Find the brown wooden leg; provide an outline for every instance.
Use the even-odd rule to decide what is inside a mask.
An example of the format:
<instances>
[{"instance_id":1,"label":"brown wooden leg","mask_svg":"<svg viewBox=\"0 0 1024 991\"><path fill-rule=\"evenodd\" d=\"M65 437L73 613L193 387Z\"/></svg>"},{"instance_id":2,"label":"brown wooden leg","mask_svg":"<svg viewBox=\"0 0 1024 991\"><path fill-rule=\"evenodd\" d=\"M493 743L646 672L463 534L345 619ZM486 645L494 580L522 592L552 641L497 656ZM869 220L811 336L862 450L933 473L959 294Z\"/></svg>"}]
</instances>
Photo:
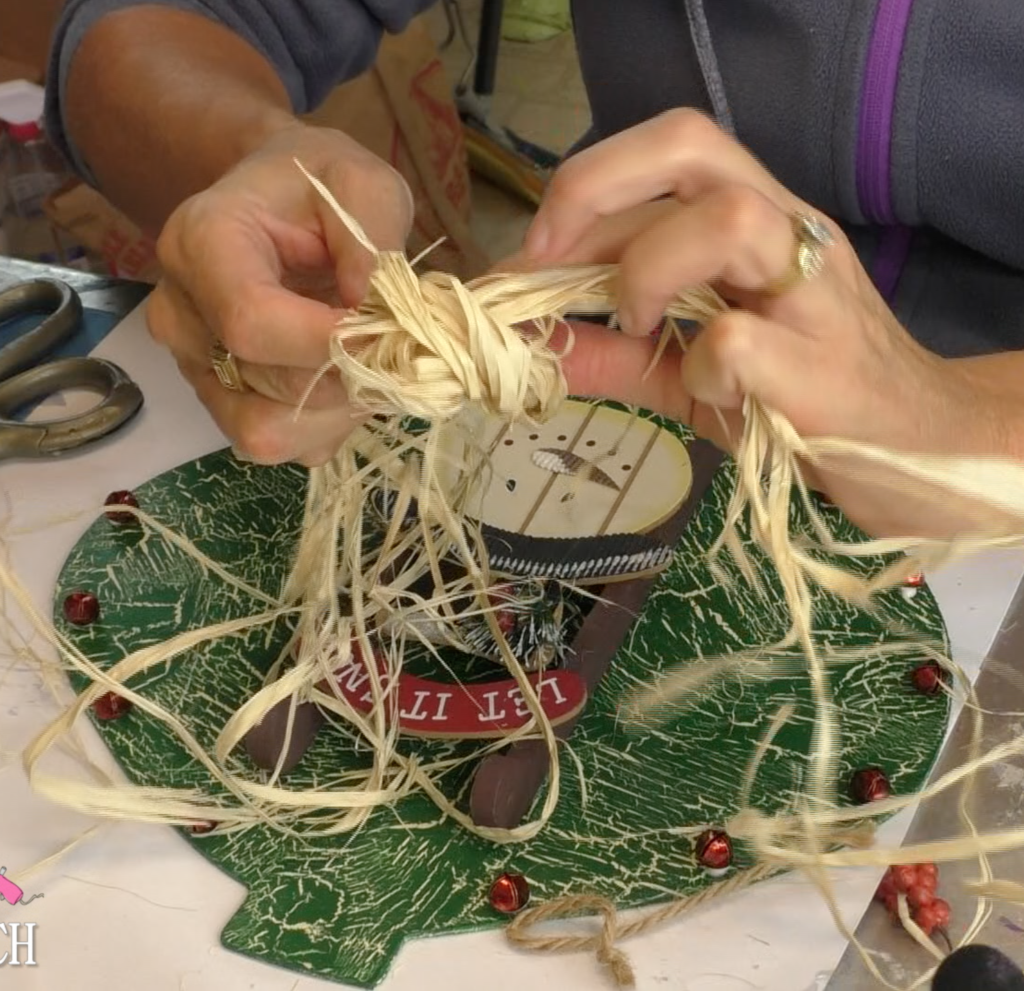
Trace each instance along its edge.
<instances>
[{"instance_id":1,"label":"brown wooden leg","mask_svg":"<svg viewBox=\"0 0 1024 991\"><path fill-rule=\"evenodd\" d=\"M264 770L272 770L277 767L288 733L290 699L284 699L269 710L261 721L247 733L244 739L245 749L255 764ZM319 707L310 702L296 704L287 753L281 765L281 773L287 773L297 765L306 751L312 744L325 721L325 715Z\"/></svg>"}]
</instances>

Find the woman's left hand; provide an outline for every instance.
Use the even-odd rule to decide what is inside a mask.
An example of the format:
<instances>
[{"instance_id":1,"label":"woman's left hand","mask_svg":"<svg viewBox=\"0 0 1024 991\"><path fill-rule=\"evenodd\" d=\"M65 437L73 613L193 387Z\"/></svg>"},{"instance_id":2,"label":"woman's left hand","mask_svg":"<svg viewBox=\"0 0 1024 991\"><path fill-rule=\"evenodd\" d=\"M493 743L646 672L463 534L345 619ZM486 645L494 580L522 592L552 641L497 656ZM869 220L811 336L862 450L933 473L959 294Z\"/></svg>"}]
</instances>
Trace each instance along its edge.
<instances>
[{"instance_id":1,"label":"woman's left hand","mask_svg":"<svg viewBox=\"0 0 1024 991\"><path fill-rule=\"evenodd\" d=\"M724 411L733 443L739 436L741 403L748 394L784 415L802 436L834 436L917 453L940 453L964 436L963 410L971 408L967 377L952 364L926 351L902 328L879 295L840 229L778 183L755 158L703 116L691 111L672 111L594 146L568 161L555 175L514 266L532 269L613 261L621 266L618 319L624 334L587 324L574 326L577 341L564 366L572 393L618 399L685 420L701 435L729 447L713 408ZM710 282L729 301L731 309L705 326L676 361L664 360L643 380L656 344L650 337L667 304L680 289ZM893 496L842 477L822 475L812 479L867 530L911 530L919 520L893 518ZM800 213L822 220L833 237L819 275L797 280L778 295L764 290L792 271L797 247L793 218Z\"/></svg>"}]
</instances>

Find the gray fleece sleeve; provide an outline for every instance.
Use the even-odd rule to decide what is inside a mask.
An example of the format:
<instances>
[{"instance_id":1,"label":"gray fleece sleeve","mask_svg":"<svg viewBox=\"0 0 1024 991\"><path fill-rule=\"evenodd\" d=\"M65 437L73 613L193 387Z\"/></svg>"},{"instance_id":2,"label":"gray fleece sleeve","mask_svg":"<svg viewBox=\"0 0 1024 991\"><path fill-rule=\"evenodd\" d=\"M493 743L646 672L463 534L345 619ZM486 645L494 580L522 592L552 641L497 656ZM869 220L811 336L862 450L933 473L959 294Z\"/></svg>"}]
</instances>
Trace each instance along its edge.
<instances>
[{"instance_id":1,"label":"gray fleece sleeve","mask_svg":"<svg viewBox=\"0 0 1024 991\"><path fill-rule=\"evenodd\" d=\"M69 0L56 27L50 54L45 122L49 137L81 174L87 175L84 164L67 137L62 111L69 67L82 38L103 16L133 7L157 5L197 13L223 25L253 45L274 66L286 88L296 113L303 113L315 107L335 85L358 75L372 64L383 32L400 33L414 16L432 4L433 0Z\"/></svg>"}]
</instances>

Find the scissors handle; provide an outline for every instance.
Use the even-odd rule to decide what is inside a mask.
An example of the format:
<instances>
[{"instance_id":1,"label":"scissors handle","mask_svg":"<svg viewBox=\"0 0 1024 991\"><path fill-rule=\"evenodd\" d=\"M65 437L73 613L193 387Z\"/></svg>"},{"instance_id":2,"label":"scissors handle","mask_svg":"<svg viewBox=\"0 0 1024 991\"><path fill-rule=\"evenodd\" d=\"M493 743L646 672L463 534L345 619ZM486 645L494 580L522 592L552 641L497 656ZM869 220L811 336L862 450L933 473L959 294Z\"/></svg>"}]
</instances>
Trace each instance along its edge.
<instances>
[{"instance_id":1,"label":"scissors handle","mask_svg":"<svg viewBox=\"0 0 1024 991\"><path fill-rule=\"evenodd\" d=\"M64 359L36 367L0 383L0 458L39 457L60 454L105 437L133 418L143 405L142 391L117 365L102 359L77 357ZM75 388L85 388L100 393L102 398L98 404L84 413L72 417L33 423L9 419L18 408L61 391Z\"/></svg>"},{"instance_id":2,"label":"scissors handle","mask_svg":"<svg viewBox=\"0 0 1024 991\"><path fill-rule=\"evenodd\" d=\"M0 348L0 380L6 379L30 367L74 335L83 316L82 304L78 294L68 285L57 280L40 278L16 284L0 292L0 326L9 319L39 312L47 314L38 326Z\"/></svg>"}]
</instances>

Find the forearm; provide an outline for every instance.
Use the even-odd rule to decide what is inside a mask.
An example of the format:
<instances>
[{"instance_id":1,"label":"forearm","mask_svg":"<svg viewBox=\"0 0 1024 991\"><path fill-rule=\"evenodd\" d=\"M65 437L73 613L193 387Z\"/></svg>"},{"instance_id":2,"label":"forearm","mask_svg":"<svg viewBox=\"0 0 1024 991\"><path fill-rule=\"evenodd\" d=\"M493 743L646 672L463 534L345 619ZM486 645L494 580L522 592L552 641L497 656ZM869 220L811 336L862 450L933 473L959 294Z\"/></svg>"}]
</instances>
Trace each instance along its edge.
<instances>
[{"instance_id":1,"label":"forearm","mask_svg":"<svg viewBox=\"0 0 1024 991\"><path fill-rule=\"evenodd\" d=\"M946 453L1002 457L1024 464L1024 350L949 360L948 365L953 378L952 401L954 405L953 421L956 426L939 448Z\"/></svg>"},{"instance_id":2,"label":"forearm","mask_svg":"<svg viewBox=\"0 0 1024 991\"><path fill-rule=\"evenodd\" d=\"M113 13L97 22L86 34L71 63L66 88L64 118L67 134L103 192L136 221L155 234L178 203L209 185L273 133L294 123L287 92L272 66L258 51L227 29L199 15L167 8L142 6Z\"/></svg>"},{"instance_id":3,"label":"forearm","mask_svg":"<svg viewBox=\"0 0 1024 991\"><path fill-rule=\"evenodd\" d=\"M907 383L906 391L892 397L879 397L880 406L891 405L886 399L895 399L896 407L884 411L888 429L872 442L899 452L960 458L1001 458L1024 465L1024 351L961 359L935 359L930 364L936 375ZM853 521L874 536L919 536L931 538L989 534L998 529L1016 533L1020 521L993 516L993 510L965 497L957 497L943 488L922 485L886 465L855 459L839 459L810 478L841 504Z\"/></svg>"}]
</instances>

